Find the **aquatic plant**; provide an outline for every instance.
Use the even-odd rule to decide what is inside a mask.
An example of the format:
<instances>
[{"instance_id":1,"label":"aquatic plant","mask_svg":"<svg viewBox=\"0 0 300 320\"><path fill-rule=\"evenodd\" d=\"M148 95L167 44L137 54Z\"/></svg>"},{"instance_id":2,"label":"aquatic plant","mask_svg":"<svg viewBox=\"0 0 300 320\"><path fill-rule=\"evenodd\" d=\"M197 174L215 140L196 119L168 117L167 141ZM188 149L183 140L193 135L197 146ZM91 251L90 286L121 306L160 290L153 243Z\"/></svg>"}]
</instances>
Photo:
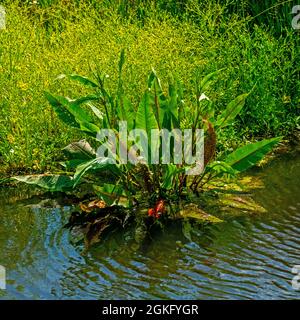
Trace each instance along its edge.
<instances>
[{"instance_id":1,"label":"aquatic plant","mask_svg":"<svg viewBox=\"0 0 300 320\"><path fill-rule=\"evenodd\" d=\"M86 185L92 190L95 198L92 202L81 205L81 212L97 221L97 233L102 232L112 219L117 220L116 214L108 215L108 208L130 208L129 215L141 218L140 210L131 210L138 206L148 208L148 213L142 214L142 219L146 218L158 221L160 217L178 218L182 201L188 203L191 195L200 193L213 179L232 178L256 164L280 141L279 137L248 144L230 153L219 157L216 152L217 138L222 129L230 125L243 108L248 94L242 94L229 103L220 114L215 115L214 102L205 95L206 90L221 71L216 71L202 78L198 72L196 79L195 106L186 105L184 101L184 86L179 80L170 80L166 94L156 73L153 69L148 78L147 87L137 107L126 97L123 87L122 72L125 61L125 53L122 49L118 66L119 70L117 88L113 94L105 86L106 76L96 69L93 80L77 74L61 75L60 79L69 78L94 91L90 94L74 99L45 92L45 96L61 121L67 125L89 136L90 143L84 140L72 143L63 149L68 160L62 164L69 171L75 174L21 176L15 177L16 180L39 186L52 191L71 191ZM204 132L204 151L199 163L176 162L176 157L181 150L176 149L176 138L169 133L189 129L192 133L189 153L194 153L199 143L197 133L201 128ZM126 123L125 133L135 130L142 130L146 134L133 136L131 141L122 141L120 125ZM181 217L204 218L202 212L183 211ZM151 130L166 130L168 143L160 136L153 138ZM106 153L99 156L98 146L106 145ZM154 155L153 149L149 147L155 145L159 161L153 162ZM132 160L124 162L122 156L124 152ZM109 132L115 136L115 144L109 139ZM164 153L166 147L170 158L165 161ZM128 220L128 215L123 215L122 224ZM107 134L103 136L98 134L104 129ZM206 220L213 221L213 217L208 215ZM143 142L146 137L147 143Z\"/></svg>"}]
</instances>

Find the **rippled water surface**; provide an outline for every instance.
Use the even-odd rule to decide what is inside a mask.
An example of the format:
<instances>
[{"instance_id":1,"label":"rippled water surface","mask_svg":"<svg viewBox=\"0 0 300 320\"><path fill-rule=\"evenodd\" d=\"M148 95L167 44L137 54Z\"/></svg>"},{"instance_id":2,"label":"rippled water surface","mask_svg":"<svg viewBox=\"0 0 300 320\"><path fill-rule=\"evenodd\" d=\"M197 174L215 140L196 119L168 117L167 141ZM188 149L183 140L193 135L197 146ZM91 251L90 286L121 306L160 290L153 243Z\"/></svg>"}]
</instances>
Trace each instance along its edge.
<instances>
[{"instance_id":1,"label":"rippled water surface","mask_svg":"<svg viewBox=\"0 0 300 320\"><path fill-rule=\"evenodd\" d=\"M31 200L19 201L24 195L19 189L0 189L0 265L6 266L7 276L7 291L0 290L0 299L121 299L144 298L197 299L281 299L300 298L300 291L293 290L291 283L293 276L290 269L295 265L300 265L300 157L275 160L269 167L253 173L263 178L267 188L256 192L255 199L267 209L268 213L258 216L236 218L224 223L205 227L193 230L192 241L185 240L180 230L180 226L173 226L167 229L165 233L157 235L149 245L139 249L126 240L127 235L114 235L103 244L96 246L85 252L82 242L76 240L76 235L63 228L70 213L70 208L60 206L42 209Z\"/></svg>"}]
</instances>

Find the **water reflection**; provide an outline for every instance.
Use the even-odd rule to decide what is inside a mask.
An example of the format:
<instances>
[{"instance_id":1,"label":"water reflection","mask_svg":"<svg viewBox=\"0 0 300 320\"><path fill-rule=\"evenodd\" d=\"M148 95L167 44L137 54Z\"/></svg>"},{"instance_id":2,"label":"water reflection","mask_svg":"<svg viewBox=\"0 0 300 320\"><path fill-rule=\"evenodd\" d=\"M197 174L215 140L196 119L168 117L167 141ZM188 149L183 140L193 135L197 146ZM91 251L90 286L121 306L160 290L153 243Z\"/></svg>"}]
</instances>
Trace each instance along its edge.
<instances>
[{"instance_id":1,"label":"water reflection","mask_svg":"<svg viewBox=\"0 0 300 320\"><path fill-rule=\"evenodd\" d=\"M67 207L41 208L31 200L16 202L18 198L24 197L24 192L17 189L0 191L0 264L6 267L8 280L6 292L0 291L0 298L27 299L122 299L143 298L196 299L277 299L300 298L300 292L292 289L291 284L292 277L291 268L300 262L299 246L300 214L299 185L300 171L300 157L275 161L271 166L252 173L263 177L267 188L259 190L254 194L257 201L264 204L269 213L260 216L252 217L240 217L221 224L196 228L192 231L192 242L182 236L179 223L169 226L165 232L156 235L154 240L146 247L137 249L128 234L116 234L108 240L86 252L82 242L62 226L66 223L71 210Z\"/></svg>"}]
</instances>

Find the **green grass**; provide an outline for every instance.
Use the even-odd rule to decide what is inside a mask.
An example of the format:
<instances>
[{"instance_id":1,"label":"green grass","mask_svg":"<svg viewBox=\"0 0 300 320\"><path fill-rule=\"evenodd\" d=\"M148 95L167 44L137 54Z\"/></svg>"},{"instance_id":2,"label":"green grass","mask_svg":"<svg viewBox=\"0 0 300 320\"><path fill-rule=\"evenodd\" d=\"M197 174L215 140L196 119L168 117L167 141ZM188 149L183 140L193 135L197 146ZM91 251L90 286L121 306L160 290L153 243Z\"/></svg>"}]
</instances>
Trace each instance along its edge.
<instances>
[{"instance_id":1,"label":"green grass","mask_svg":"<svg viewBox=\"0 0 300 320\"><path fill-rule=\"evenodd\" d=\"M123 76L126 90L135 103L145 88L148 73L153 66L164 84L172 74L183 81L186 89L187 104L194 105L194 77L196 68L204 75L224 67L219 79L206 95L219 102L217 107L220 112L233 97L254 88L246 103L245 109L232 127L224 131L219 145L220 149L229 148L234 144L240 144L245 139L252 139L256 137L286 135L299 124L300 83L299 78L299 34L294 30L286 28L282 35L275 34L262 23L250 23L250 18L217 1L204 2L189 1L181 7L173 1L173 6L166 7L167 2L159 1L156 7L149 2L148 6L138 6L138 1L132 1L133 5L129 8L124 1L89 1L85 2L56 0L39 2L45 5L33 6L23 1L3 1L7 14L7 29L0 31L0 170L2 176L21 171L34 172L54 171L59 167L56 162L61 159L60 149L77 137L60 122L48 106L43 94L44 90L66 95L82 94L80 86L65 80L57 80L58 74L74 72L89 76L92 70L98 67L109 75L107 85L112 88L116 84L118 55L123 47L126 51L126 63Z\"/></svg>"}]
</instances>

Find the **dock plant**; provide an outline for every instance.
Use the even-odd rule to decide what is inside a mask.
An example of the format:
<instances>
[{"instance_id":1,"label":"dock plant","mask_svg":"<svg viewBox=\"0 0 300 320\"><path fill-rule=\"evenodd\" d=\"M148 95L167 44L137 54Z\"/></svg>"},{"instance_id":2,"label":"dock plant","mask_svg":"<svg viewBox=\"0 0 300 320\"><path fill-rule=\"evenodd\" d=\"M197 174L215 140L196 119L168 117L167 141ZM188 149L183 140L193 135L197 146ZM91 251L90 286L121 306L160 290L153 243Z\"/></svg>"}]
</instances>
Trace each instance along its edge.
<instances>
[{"instance_id":1,"label":"dock plant","mask_svg":"<svg viewBox=\"0 0 300 320\"><path fill-rule=\"evenodd\" d=\"M179 79L171 79L165 91L154 69L150 72L144 93L136 106L124 93L122 74L126 53L122 50L118 66L118 80L115 92L110 92L106 86L107 76L98 70L93 72L93 78L73 74L60 76L61 81L76 81L91 93L73 99L45 91L45 97L61 121L66 125L82 133L84 139L72 143L63 149L67 160L62 164L65 169L63 174L50 174L14 177L16 180L39 186L53 192L72 192L76 189L86 187L94 194L91 200L81 203L79 216L84 215L91 225L97 225L98 235L104 231L111 221L119 219L118 212L123 208L126 213L122 217L122 226L129 217L134 220L147 219L154 223L180 217L180 213L185 212L180 218L197 218L197 213L187 210L180 210L182 203L190 203L192 198L204 192L206 187L215 179L233 178L255 165L280 141L280 137L268 139L245 145L229 153L218 154L216 148L219 135L224 128L231 125L242 109L249 93L244 93L235 98L217 114L214 105L214 101L207 96L207 89L223 70L218 70L203 77L197 73L194 105L185 104L184 86ZM167 131L191 129L193 134L192 154L196 142L195 132L202 129L204 133L204 149L201 167L201 171L194 175L187 174L188 170L193 170L193 165L184 162L176 163L175 141L171 139L169 144L170 158L168 163L163 161L163 138L151 139L151 130ZM109 142L107 137L100 137L99 132L104 129L112 131L116 136L115 162L108 161L108 155L99 157L97 150L99 146ZM147 147L148 160L153 157L152 150L147 146L155 144L159 151L159 162L153 163L144 160L139 151L131 155L134 161L122 162L122 152L130 155L134 144L139 146L140 151ZM120 134L120 123L126 123L127 132L139 129L147 133L148 143L145 148L142 138L123 144ZM199 219L204 218L199 207Z\"/></svg>"}]
</instances>

